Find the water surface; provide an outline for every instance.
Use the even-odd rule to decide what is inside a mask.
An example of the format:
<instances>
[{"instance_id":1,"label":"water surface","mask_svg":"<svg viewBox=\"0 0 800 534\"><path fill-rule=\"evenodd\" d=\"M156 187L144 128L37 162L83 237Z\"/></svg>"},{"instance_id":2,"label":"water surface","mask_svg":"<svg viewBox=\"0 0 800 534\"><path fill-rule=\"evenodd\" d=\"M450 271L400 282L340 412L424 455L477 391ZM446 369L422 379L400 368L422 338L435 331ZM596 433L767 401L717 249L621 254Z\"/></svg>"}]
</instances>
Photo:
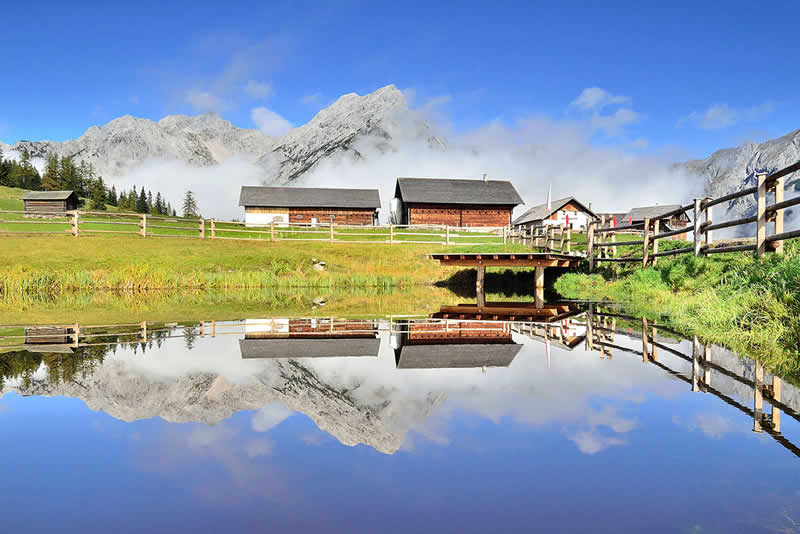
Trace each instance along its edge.
<instances>
[{"instance_id":1,"label":"water surface","mask_svg":"<svg viewBox=\"0 0 800 534\"><path fill-rule=\"evenodd\" d=\"M132 324L97 328L81 324L75 348L75 326L6 329L2 362L3 387L0 405L1 450L7 459L2 481L5 530L229 531L316 529L341 532L403 531L686 532L794 532L800 525L800 391L751 360L680 337L666 327L610 310L585 311L572 305L536 310L523 303L497 303L492 313L475 313L474 307L445 307L430 317L346 319L266 317L241 321Z\"/></svg>"}]
</instances>

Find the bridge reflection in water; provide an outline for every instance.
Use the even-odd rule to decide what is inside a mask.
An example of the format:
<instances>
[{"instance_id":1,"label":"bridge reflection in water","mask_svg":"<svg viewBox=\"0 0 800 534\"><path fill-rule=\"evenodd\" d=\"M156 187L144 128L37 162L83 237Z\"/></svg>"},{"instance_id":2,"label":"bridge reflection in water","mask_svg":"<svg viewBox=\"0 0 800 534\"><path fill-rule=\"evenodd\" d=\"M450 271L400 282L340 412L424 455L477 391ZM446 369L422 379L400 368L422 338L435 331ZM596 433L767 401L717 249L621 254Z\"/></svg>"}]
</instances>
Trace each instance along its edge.
<instances>
[{"instance_id":1,"label":"bridge reflection in water","mask_svg":"<svg viewBox=\"0 0 800 534\"><path fill-rule=\"evenodd\" d=\"M722 348L704 344L697 338L688 339L667 325L623 314L614 308L570 303L481 302L443 307L429 316L408 316L371 319L315 318L271 318L240 321L148 322L107 325L45 325L0 327L0 361L16 353L47 353L59 358L72 354L80 356L83 350L126 344L147 344L171 338L185 338L187 343L197 338L237 335L242 359L270 359L378 357L381 334L388 335L398 372L407 369L428 369L509 367L517 357L526 339L544 343L548 360L551 346L573 352L582 345L586 355L595 352L607 361L618 355L633 356L683 382L694 392L710 394L751 418L753 431L766 434L800 458L800 448L781 433L782 414L800 422L800 389L769 371L758 361L736 356ZM745 395L753 400L749 406L740 400Z\"/></svg>"}]
</instances>

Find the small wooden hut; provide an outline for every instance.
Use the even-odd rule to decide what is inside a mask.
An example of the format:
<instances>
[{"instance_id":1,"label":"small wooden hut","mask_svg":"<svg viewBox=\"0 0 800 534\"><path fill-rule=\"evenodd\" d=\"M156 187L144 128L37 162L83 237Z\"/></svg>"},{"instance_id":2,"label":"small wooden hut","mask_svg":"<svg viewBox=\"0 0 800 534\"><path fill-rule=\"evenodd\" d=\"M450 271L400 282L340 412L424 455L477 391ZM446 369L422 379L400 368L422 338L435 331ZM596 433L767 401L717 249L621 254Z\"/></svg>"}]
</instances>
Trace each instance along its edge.
<instances>
[{"instance_id":1,"label":"small wooden hut","mask_svg":"<svg viewBox=\"0 0 800 534\"><path fill-rule=\"evenodd\" d=\"M22 198L24 205L24 209L25 213L34 215L39 214L49 215L60 214L64 214L68 211L74 210L78 208L78 195L73 191L34 191L25 194Z\"/></svg>"}]
</instances>

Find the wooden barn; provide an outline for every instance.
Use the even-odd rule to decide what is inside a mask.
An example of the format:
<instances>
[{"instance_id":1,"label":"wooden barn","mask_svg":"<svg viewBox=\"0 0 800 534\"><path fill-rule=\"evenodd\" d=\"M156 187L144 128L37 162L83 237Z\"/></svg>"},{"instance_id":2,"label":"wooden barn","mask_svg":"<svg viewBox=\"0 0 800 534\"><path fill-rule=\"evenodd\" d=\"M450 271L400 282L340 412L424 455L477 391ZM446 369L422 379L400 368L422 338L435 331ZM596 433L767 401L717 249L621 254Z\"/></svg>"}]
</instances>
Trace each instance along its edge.
<instances>
[{"instance_id":1,"label":"wooden barn","mask_svg":"<svg viewBox=\"0 0 800 534\"><path fill-rule=\"evenodd\" d=\"M333 357L357 357L368 356L377 357L380 344L377 326L373 321L365 320L340 321L323 318L305 319L281 318L277 319L245 320L245 338L239 341L242 359Z\"/></svg>"},{"instance_id":2,"label":"wooden barn","mask_svg":"<svg viewBox=\"0 0 800 534\"><path fill-rule=\"evenodd\" d=\"M524 202L510 181L488 180L412 178L399 177L397 181L392 208L393 223L408 225L445 225L463 227L497 227L510 225L512 209Z\"/></svg>"},{"instance_id":3,"label":"wooden barn","mask_svg":"<svg viewBox=\"0 0 800 534\"><path fill-rule=\"evenodd\" d=\"M273 223L328 223L358 225L371 225L376 223L380 204L378 189L347 189L245 186L241 189L239 205L245 208L245 222L252 225L261 225Z\"/></svg>"},{"instance_id":4,"label":"wooden barn","mask_svg":"<svg viewBox=\"0 0 800 534\"><path fill-rule=\"evenodd\" d=\"M22 198L24 205L24 211L28 214L64 214L65 212L78 209L78 195L73 191L33 191L25 194Z\"/></svg>"},{"instance_id":5,"label":"wooden barn","mask_svg":"<svg viewBox=\"0 0 800 534\"><path fill-rule=\"evenodd\" d=\"M551 201L550 209L544 204L531 208L513 221L513 226L528 228L549 225L567 226L573 229L585 229L590 221L596 219L597 215L584 205L573 197Z\"/></svg>"},{"instance_id":6,"label":"wooden barn","mask_svg":"<svg viewBox=\"0 0 800 534\"><path fill-rule=\"evenodd\" d=\"M681 207L680 205L658 205L656 206L641 207L631 209L625 216L623 220L618 220L618 225L633 225L643 229L645 218L654 219L662 215L675 210ZM662 232L688 227L691 221L686 213L671 217L668 221L661 221L659 230ZM684 233L671 238L677 240L685 240L688 234Z\"/></svg>"},{"instance_id":7,"label":"wooden barn","mask_svg":"<svg viewBox=\"0 0 800 534\"><path fill-rule=\"evenodd\" d=\"M396 368L402 369L463 368L486 367L508 367L523 346L513 341L511 331L507 323L493 323L477 321L468 321L446 324L435 324L428 322L418 324L411 321L401 321L396 323L396 329L402 333L395 334L391 342L395 355Z\"/></svg>"}]
</instances>

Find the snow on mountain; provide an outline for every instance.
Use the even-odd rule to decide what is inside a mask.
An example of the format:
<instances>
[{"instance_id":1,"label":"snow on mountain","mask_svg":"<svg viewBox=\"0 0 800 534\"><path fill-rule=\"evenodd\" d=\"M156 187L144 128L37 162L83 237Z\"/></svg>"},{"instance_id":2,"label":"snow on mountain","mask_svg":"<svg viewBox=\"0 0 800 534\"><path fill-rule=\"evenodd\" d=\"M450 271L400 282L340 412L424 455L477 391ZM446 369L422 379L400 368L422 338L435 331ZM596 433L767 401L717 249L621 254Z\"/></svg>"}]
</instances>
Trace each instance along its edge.
<instances>
[{"instance_id":1,"label":"snow on mountain","mask_svg":"<svg viewBox=\"0 0 800 534\"><path fill-rule=\"evenodd\" d=\"M41 141L20 141L11 148L19 152L27 149L33 158L43 158L51 152L62 156L73 155L77 161L88 161L107 179L117 177L151 159L176 160L197 167L219 164L234 156L242 157L263 169L263 181L273 183L288 183L298 178L324 158L335 154L348 153L357 159L363 156L353 145L361 138L369 138L378 150L385 152L393 149L393 141L408 138L425 140L432 146L445 147L445 142L436 136L431 126L417 113L411 110L402 92L391 84L363 97L353 93L342 96L328 108L321 111L306 125L296 128L279 138L271 137L257 130L239 128L212 112L197 116L170 115L157 122L125 115L100 127L92 126L79 139L63 142Z\"/></svg>"},{"instance_id":2,"label":"snow on mountain","mask_svg":"<svg viewBox=\"0 0 800 534\"><path fill-rule=\"evenodd\" d=\"M705 182L705 194L710 197L717 197L756 185L755 171L773 172L800 161L800 130L796 130L781 137L758 144L749 142L735 148L730 148L717 151L705 159L688 161L682 164L689 172L703 178ZM729 204L727 216L731 219L747 216L755 212L754 198L742 198ZM786 190L800 191L800 177L796 173L786 179Z\"/></svg>"}]
</instances>

